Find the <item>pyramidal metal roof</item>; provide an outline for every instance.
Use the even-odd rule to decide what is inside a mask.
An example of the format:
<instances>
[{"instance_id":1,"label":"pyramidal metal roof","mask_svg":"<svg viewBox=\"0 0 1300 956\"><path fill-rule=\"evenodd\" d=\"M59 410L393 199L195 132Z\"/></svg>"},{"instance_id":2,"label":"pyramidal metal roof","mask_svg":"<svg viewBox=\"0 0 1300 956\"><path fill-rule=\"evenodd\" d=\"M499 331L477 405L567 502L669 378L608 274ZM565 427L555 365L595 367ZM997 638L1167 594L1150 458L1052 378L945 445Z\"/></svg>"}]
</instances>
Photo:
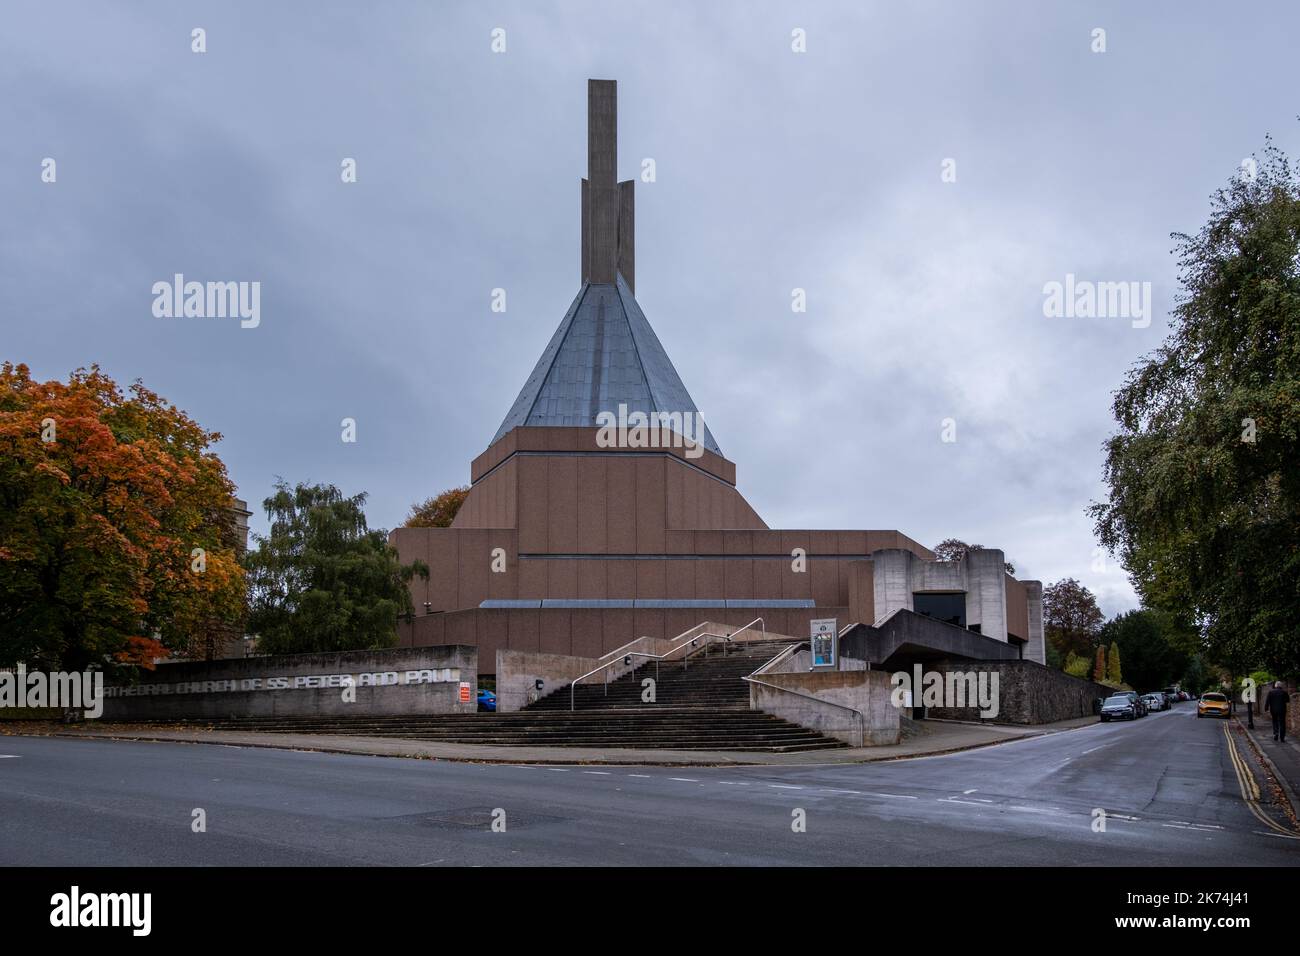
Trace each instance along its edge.
<instances>
[{"instance_id":1,"label":"pyramidal metal roof","mask_svg":"<svg viewBox=\"0 0 1300 956\"><path fill-rule=\"evenodd\" d=\"M494 443L517 426L597 426L597 415L603 411L617 415L621 404L628 412L700 414L695 404L621 273L614 283L584 283L494 437ZM721 457L722 452L705 424L702 444Z\"/></svg>"}]
</instances>

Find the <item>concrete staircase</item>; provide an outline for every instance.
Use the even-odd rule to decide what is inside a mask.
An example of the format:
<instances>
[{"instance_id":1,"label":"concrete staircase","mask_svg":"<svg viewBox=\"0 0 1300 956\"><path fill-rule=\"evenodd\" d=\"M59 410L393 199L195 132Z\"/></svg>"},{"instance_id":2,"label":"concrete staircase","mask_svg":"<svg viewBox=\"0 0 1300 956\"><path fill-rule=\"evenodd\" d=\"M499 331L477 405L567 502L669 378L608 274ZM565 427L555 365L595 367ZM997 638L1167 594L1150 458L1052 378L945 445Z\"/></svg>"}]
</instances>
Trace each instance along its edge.
<instances>
[{"instance_id":1,"label":"concrete staircase","mask_svg":"<svg viewBox=\"0 0 1300 956\"><path fill-rule=\"evenodd\" d=\"M409 715L378 717L266 717L229 719L212 724L222 729L285 733L362 735L483 745L784 752L840 748L846 744L764 713L750 710L748 686L742 679L785 645L756 643L738 646L726 654L713 647L686 662L660 663L655 703L642 703L642 679L656 676L653 661L609 684L578 685L574 694L575 709L570 712L567 686L516 713L464 715Z\"/></svg>"}]
</instances>

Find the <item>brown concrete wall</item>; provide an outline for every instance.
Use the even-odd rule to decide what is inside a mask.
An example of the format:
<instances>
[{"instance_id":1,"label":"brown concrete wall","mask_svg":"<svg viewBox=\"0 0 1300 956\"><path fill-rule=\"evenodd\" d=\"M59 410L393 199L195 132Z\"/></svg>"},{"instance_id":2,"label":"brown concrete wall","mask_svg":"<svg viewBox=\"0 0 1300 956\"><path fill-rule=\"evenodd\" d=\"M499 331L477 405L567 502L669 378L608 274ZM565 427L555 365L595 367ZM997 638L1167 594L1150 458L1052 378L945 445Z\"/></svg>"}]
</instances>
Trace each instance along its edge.
<instances>
[{"instance_id":1,"label":"brown concrete wall","mask_svg":"<svg viewBox=\"0 0 1300 956\"><path fill-rule=\"evenodd\" d=\"M1006 598L1007 630L1009 635L1013 635L1025 641L1029 639L1028 602L1026 590L1023 584L1008 574L1005 579L1006 587Z\"/></svg>"},{"instance_id":2,"label":"brown concrete wall","mask_svg":"<svg viewBox=\"0 0 1300 956\"><path fill-rule=\"evenodd\" d=\"M399 623L399 637L402 647L418 647L451 643L466 643L478 646L480 661L495 663L498 651L506 650L596 658L640 636L658 639L673 638L707 620L736 629L761 616L768 632L804 639L809 635L809 621L820 618L834 618L848 624L847 607L729 609L720 607L662 609L592 608L471 609L427 615L417 615L409 622Z\"/></svg>"}]
</instances>

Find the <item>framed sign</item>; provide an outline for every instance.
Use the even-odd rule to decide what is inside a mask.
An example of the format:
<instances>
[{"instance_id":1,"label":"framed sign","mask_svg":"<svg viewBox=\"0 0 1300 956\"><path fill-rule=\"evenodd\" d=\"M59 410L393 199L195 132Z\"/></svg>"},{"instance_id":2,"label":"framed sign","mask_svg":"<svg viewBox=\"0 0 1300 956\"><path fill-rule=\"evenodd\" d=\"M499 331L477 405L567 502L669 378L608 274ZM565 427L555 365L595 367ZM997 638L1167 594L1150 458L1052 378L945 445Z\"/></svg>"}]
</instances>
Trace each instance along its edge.
<instances>
[{"instance_id":1,"label":"framed sign","mask_svg":"<svg viewBox=\"0 0 1300 956\"><path fill-rule=\"evenodd\" d=\"M812 667L817 668L833 668L837 667L838 640L837 619L821 619L810 621L810 640L812 656Z\"/></svg>"}]
</instances>

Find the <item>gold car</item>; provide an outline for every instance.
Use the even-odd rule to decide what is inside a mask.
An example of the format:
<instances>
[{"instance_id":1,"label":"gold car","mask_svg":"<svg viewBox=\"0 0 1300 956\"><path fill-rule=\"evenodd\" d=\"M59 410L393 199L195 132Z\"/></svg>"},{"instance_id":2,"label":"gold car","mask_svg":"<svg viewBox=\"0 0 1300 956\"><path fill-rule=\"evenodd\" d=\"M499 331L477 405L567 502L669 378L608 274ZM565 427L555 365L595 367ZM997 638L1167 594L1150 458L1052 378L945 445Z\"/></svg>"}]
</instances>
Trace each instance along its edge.
<instances>
[{"instance_id":1,"label":"gold car","mask_svg":"<svg viewBox=\"0 0 1300 956\"><path fill-rule=\"evenodd\" d=\"M1228 718L1230 711L1230 703L1226 695L1219 693L1205 693L1200 698L1197 705L1197 718L1210 716Z\"/></svg>"}]
</instances>

